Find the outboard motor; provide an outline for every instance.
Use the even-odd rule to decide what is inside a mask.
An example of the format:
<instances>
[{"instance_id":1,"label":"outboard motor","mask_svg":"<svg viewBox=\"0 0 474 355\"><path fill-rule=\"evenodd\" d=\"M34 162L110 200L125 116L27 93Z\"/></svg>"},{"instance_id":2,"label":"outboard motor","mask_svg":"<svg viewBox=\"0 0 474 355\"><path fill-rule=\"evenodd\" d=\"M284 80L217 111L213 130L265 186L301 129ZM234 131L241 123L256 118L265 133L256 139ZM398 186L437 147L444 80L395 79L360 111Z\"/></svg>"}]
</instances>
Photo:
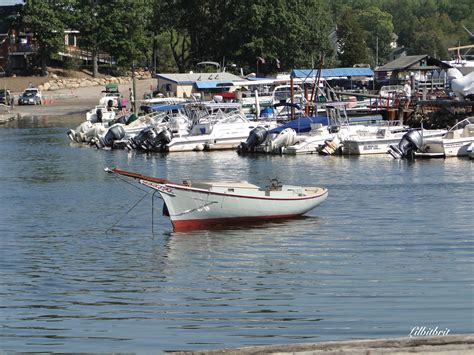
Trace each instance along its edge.
<instances>
[{"instance_id":1,"label":"outboard motor","mask_svg":"<svg viewBox=\"0 0 474 355\"><path fill-rule=\"evenodd\" d=\"M151 127L147 128L146 128L141 131L134 137L129 140L130 146L131 148L139 150L147 150L147 146L146 142L150 139L153 139L157 134L155 129Z\"/></svg>"},{"instance_id":2,"label":"outboard motor","mask_svg":"<svg viewBox=\"0 0 474 355\"><path fill-rule=\"evenodd\" d=\"M397 145L394 144L390 145L389 153L391 154L393 158L398 159L402 159L404 158L412 160L414 156L415 151L422 149L423 143L423 139L421 131L417 130L411 130L405 134Z\"/></svg>"},{"instance_id":3,"label":"outboard motor","mask_svg":"<svg viewBox=\"0 0 474 355\"><path fill-rule=\"evenodd\" d=\"M96 122L98 123L102 123L103 113L101 109L97 109L96 112Z\"/></svg>"},{"instance_id":4,"label":"outboard motor","mask_svg":"<svg viewBox=\"0 0 474 355\"><path fill-rule=\"evenodd\" d=\"M238 148L238 152L240 153L244 153L253 152L256 146L257 146L263 143L267 137L268 133L267 129L261 126L257 126L257 127L251 130L247 139L245 142L241 142Z\"/></svg>"},{"instance_id":5,"label":"outboard motor","mask_svg":"<svg viewBox=\"0 0 474 355\"><path fill-rule=\"evenodd\" d=\"M172 133L168 129L164 129L158 132L155 128L150 127L143 130L135 137L130 139L130 143L131 147L141 151L147 152L160 151L165 151L165 146L171 141L172 137Z\"/></svg>"},{"instance_id":6,"label":"outboard motor","mask_svg":"<svg viewBox=\"0 0 474 355\"><path fill-rule=\"evenodd\" d=\"M111 127L110 127L105 136L97 138L99 139L95 141L95 145L96 143L97 148L112 147L114 141L123 139L124 138L126 133L125 130L122 125L115 125Z\"/></svg>"}]
</instances>

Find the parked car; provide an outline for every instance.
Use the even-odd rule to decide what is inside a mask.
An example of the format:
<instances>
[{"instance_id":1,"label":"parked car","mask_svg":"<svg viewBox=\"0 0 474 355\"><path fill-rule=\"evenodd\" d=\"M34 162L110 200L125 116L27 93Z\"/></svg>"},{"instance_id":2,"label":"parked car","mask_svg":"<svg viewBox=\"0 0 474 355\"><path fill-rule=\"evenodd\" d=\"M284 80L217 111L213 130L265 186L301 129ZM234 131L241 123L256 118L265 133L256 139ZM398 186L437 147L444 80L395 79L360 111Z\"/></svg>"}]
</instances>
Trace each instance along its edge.
<instances>
[{"instance_id":1,"label":"parked car","mask_svg":"<svg viewBox=\"0 0 474 355\"><path fill-rule=\"evenodd\" d=\"M0 89L0 104L3 104L9 106L13 98L11 96L10 90L6 89Z\"/></svg>"},{"instance_id":2,"label":"parked car","mask_svg":"<svg viewBox=\"0 0 474 355\"><path fill-rule=\"evenodd\" d=\"M18 105L41 105L42 103L42 96L40 91L36 88L28 88L21 94L18 100Z\"/></svg>"}]
</instances>

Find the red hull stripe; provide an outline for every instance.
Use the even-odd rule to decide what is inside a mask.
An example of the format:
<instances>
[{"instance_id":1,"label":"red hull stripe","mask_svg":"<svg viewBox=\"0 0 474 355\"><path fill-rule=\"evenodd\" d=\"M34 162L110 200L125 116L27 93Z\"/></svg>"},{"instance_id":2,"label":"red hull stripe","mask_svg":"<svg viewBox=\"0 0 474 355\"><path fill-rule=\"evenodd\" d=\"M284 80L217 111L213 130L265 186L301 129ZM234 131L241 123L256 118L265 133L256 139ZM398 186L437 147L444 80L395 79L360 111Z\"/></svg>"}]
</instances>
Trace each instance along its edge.
<instances>
[{"instance_id":1,"label":"red hull stripe","mask_svg":"<svg viewBox=\"0 0 474 355\"><path fill-rule=\"evenodd\" d=\"M252 199L266 200L293 201L307 200L317 198L323 196L329 192L326 188L323 193L316 195L299 197L291 198L278 198L263 196L260 197L256 196L252 196L232 194L219 192L211 192L207 190L189 187L182 186L171 184L166 184L166 186L179 190L186 190L204 194L208 195L217 195L229 197Z\"/></svg>"},{"instance_id":2,"label":"red hull stripe","mask_svg":"<svg viewBox=\"0 0 474 355\"><path fill-rule=\"evenodd\" d=\"M234 224L254 222L263 222L271 220L280 219L286 219L293 218L303 215L301 214L295 214L293 215L278 215L266 216L244 217L222 218L199 219L181 220L177 220L171 221L173 226L174 231L184 231L196 229L201 229L208 228L225 224Z\"/></svg>"}]
</instances>

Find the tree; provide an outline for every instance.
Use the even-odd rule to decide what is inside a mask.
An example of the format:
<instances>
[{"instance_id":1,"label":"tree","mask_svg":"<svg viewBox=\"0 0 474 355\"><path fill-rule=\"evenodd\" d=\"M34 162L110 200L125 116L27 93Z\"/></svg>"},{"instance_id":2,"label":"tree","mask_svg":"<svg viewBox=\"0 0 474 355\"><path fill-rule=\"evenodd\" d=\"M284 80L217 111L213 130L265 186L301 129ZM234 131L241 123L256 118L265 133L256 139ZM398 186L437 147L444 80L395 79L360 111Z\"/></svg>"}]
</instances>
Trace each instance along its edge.
<instances>
[{"instance_id":1,"label":"tree","mask_svg":"<svg viewBox=\"0 0 474 355\"><path fill-rule=\"evenodd\" d=\"M356 17L351 10L346 10L342 15L339 20L337 31L338 39L338 45L339 57L342 66L351 66L358 63L367 63L369 59L368 54L368 49L366 43L366 34L362 27L359 24Z\"/></svg>"},{"instance_id":2,"label":"tree","mask_svg":"<svg viewBox=\"0 0 474 355\"><path fill-rule=\"evenodd\" d=\"M101 0L77 0L75 7L75 11L72 24L73 28L79 31L79 44L81 47L90 51L92 59L92 72L95 78L98 74L98 58L100 50L107 47L107 45L113 41L113 34L108 25L107 20L111 5L109 1Z\"/></svg>"},{"instance_id":3,"label":"tree","mask_svg":"<svg viewBox=\"0 0 474 355\"><path fill-rule=\"evenodd\" d=\"M152 49L152 42L153 36L150 30L150 23L153 13L152 0L112 0L107 2L109 5L108 11L104 16L105 26L100 30L109 31L108 38L110 38L110 42L105 44L105 47L118 63L116 64L126 67L143 62L149 57Z\"/></svg>"},{"instance_id":4,"label":"tree","mask_svg":"<svg viewBox=\"0 0 474 355\"><path fill-rule=\"evenodd\" d=\"M389 13L382 11L377 6L372 6L357 13L359 23L361 23L367 34L366 40L368 48L371 50L372 62L377 65L381 62L386 62L389 58L392 47L391 49L392 36L394 29L392 21L392 17Z\"/></svg>"},{"instance_id":5,"label":"tree","mask_svg":"<svg viewBox=\"0 0 474 355\"><path fill-rule=\"evenodd\" d=\"M67 1L51 0L26 0L21 12L23 27L32 33L39 46L39 52L41 64L41 75L47 75L47 61L61 50L64 49L64 24L61 19L60 15L70 7L71 3Z\"/></svg>"}]
</instances>

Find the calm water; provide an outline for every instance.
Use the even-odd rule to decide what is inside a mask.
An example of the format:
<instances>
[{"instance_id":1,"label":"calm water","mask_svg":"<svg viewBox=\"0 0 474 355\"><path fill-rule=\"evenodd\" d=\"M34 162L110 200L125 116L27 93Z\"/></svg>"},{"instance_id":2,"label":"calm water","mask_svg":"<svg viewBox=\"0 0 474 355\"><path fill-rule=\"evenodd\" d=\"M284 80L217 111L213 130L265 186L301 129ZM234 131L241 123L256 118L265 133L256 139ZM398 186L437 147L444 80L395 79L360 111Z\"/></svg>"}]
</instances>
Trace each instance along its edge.
<instances>
[{"instance_id":1,"label":"calm water","mask_svg":"<svg viewBox=\"0 0 474 355\"><path fill-rule=\"evenodd\" d=\"M195 350L263 344L275 344L347 339L407 336L413 326L449 328L451 334L474 332L473 244L474 228L474 163L466 159L456 159L408 162L392 160L389 156L360 157L280 156L239 157L235 152L189 153L150 156L119 151L104 151L69 144L65 131L83 119L81 115L75 118L25 120L0 130L0 351L147 352L165 350ZM179 181L183 179L242 179L265 185L271 176L292 184L322 185L329 189L329 200L302 219L228 229L174 234L168 220L161 216L161 201L157 199L152 236L151 197L146 197L124 219L120 217L145 194L103 173L105 166L113 166ZM104 233L118 220L111 232Z\"/></svg>"}]
</instances>

